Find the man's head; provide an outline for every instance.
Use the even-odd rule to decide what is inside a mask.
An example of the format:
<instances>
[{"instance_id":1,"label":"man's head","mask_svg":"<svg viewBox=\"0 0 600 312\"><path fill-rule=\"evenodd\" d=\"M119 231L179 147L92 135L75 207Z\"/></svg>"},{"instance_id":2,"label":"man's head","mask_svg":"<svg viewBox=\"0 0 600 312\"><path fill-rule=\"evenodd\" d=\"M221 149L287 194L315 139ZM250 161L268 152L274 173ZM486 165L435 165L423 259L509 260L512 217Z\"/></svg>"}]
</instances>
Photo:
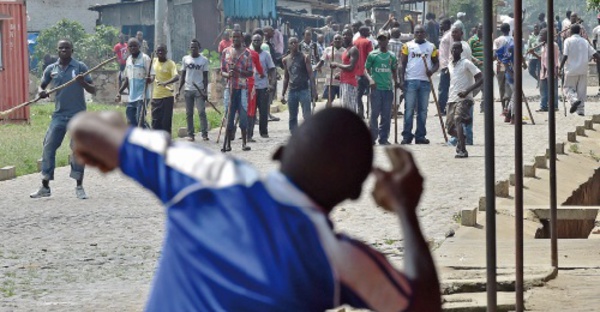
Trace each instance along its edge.
<instances>
[{"instance_id":1,"label":"man's head","mask_svg":"<svg viewBox=\"0 0 600 312\"><path fill-rule=\"evenodd\" d=\"M344 108L331 108L318 112L296 129L286 146L279 149L273 157L281 162L281 172L285 175L307 195L328 212L337 204L347 199L359 199L362 189L362 184L372 170L373 152L370 132L363 121L353 112ZM332 127L335 123L345 127Z\"/></svg>"},{"instance_id":2,"label":"man's head","mask_svg":"<svg viewBox=\"0 0 600 312\"><path fill-rule=\"evenodd\" d=\"M308 43L312 41L312 30L309 28L307 28L304 32L304 36L303 38L304 42Z\"/></svg>"},{"instance_id":3,"label":"man's head","mask_svg":"<svg viewBox=\"0 0 600 312\"><path fill-rule=\"evenodd\" d=\"M136 36L136 37L139 43L140 41L140 44L143 40L143 32L141 31L137 31Z\"/></svg>"},{"instance_id":4,"label":"man's head","mask_svg":"<svg viewBox=\"0 0 600 312\"><path fill-rule=\"evenodd\" d=\"M477 30L476 33L479 39L483 39L483 26L480 22L477 26Z\"/></svg>"},{"instance_id":5,"label":"man's head","mask_svg":"<svg viewBox=\"0 0 600 312\"><path fill-rule=\"evenodd\" d=\"M261 47L263 40L262 36L259 34L254 34L256 35L252 36L252 46L255 51L261 51Z\"/></svg>"},{"instance_id":6,"label":"man's head","mask_svg":"<svg viewBox=\"0 0 600 312\"><path fill-rule=\"evenodd\" d=\"M567 10L566 13L566 17L570 19L572 12L573 11Z\"/></svg>"},{"instance_id":7,"label":"man's head","mask_svg":"<svg viewBox=\"0 0 600 312\"><path fill-rule=\"evenodd\" d=\"M248 33L245 33L244 36L244 45L246 48L250 48L251 47L252 39L252 35Z\"/></svg>"},{"instance_id":8,"label":"man's head","mask_svg":"<svg viewBox=\"0 0 600 312\"><path fill-rule=\"evenodd\" d=\"M547 28L543 28L539 33L539 42L543 44L547 42Z\"/></svg>"},{"instance_id":9,"label":"man's head","mask_svg":"<svg viewBox=\"0 0 600 312\"><path fill-rule=\"evenodd\" d=\"M387 51L388 43L390 38L390 34L389 32L384 30L385 31L380 31L377 36L378 46L381 51Z\"/></svg>"},{"instance_id":10,"label":"man's head","mask_svg":"<svg viewBox=\"0 0 600 312\"><path fill-rule=\"evenodd\" d=\"M159 60L160 61L164 62L167 58L167 51L168 53L167 46L164 44L159 44L156 49L156 54Z\"/></svg>"},{"instance_id":11,"label":"man's head","mask_svg":"<svg viewBox=\"0 0 600 312\"><path fill-rule=\"evenodd\" d=\"M73 52L74 52L73 46L72 42L68 39L62 39L58 41L57 47L58 57L62 60L70 60Z\"/></svg>"},{"instance_id":12,"label":"man's head","mask_svg":"<svg viewBox=\"0 0 600 312\"><path fill-rule=\"evenodd\" d=\"M364 24L365 22L365 26L369 27L373 26L373 23L371 19L370 18L366 18L368 19L365 19Z\"/></svg>"},{"instance_id":13,"label":"man's head","mask_svg":"<svg viewBox=\"0 0 600 312\"><path fill-rule=\"evenodd\" d=\"M127 43L127 47L129 52L133 57L137 57L139 55L140 51L140 45L138 39L134 37L133 37L129 39Z\"/></svg>"},{"instance_id":14,"label":"man's head","mask_svg":"<svg viewBox=\"0 0 600 312\"><path fill-rule=\"evenodd\" d=\"M265 26L264 28L263 26L264 35L265 39L269 40L273 37L274 33L274 30L272 26Z\"/></svg>"},{"instance_id":15,"label":"man's head","mask_svg":"<svg viewBox=\"0 0 600 312\"><path fill-rule=\"evenodd\" d=\"M539 12L538 19L541 23L542 22L544 21L545 17L545 13L541 12L540 14Z\"/></svg>"},{"instance_id":16,"label":"man's head","mask_svg":"<svg viewBox=\"0 0 600 312\"><path fill-rule=\"evenodd\" d=\"M194 57L198 57L200 54L201 46L200 42L196 39L192 39L190 43L190 47L189 48L192 56Z\"/></svg>"},{"instance_id":17,"label":"man's head","mask_svg":"<svg viewBox=\"0 0 600 312\"><path fill-rule=\"evenodd\" d=\"M460 42L454 42L451 47L451 53L453 57L454 60L457 61L461 59L461 53L463 52L462 43Z\"/></svg>"},{"instance_id":18,"label":"man's head","mask_svg":"<svg viewBox=\"0 0 600 312\"><path fill-rule=\"evenodd\" d=\"M258 34L262 37L264 37L264 33L263 29L259 28L257 28L253 30L252 34L253 36L257 34Z\"/></svg>"},{"instance_id":19,"label":"man's head","mask_svg":"<svg viewBox=\"0 0 600 312\"><path fill-rule=\"evenodd\" d=\"M450 29L452 24L450 20L451 19L445 18L441 21L440 25L440 29L443 33L444 32Z\"/></svg>"},{"instance_id":20,"label":"man's head","mask_svg":"<svg viewBox=\"0 0 600 312\"><path fill-rule=\"evenodd\" d=\"M333 44L336 49L340 49L338 48L342 47L343 39L341 35L339 34L335 34L333 38Z\"/></svg>"},{"instance_id":21,"label":"man's head","mask_svg":"<svg viewBox=\"0 0 600 312\"><path fill-rule=\"evenodd\" d=\"M457 20L461 20L465 15L466 17L466 13L464 12L458 12L456 18L457 16Z\"/></svg>"},{"instance_id":22,"label":"man's head","mask_svg":"<svg viewBox=\"0 0 600 312\"><path fill-rule=\"evenodd\" d=\"M462 39L463 33L462 28L458 27L453 27L451 31L451 35L453 39L453 41L458 42L460 42Z\"/></svg>"},{"instance_id":23,"label":"man's head","mask_svg":"<svg viewBox=\"0 0 600 312\"><path fill-rule=\"evenodd\" d=\"M574 34L579 35L581 30L581 26L578 24L572 24L570 29L571 33L571 34L576 35Z\"/></svg>"},{"instance_id":24,"label":"man's head","mask_svg":"<svg viewBox=\"0 0 600 312\"><path fill-rule=\"evenodd\" d=\"M571 12L570 20L571 24L575 24L578 23L579 18L578 17L578 13L573 12L572 14Z\"/></svg>"},{"instance_id":25,"label":"man's head","mask_svg":"<svg viewBox=\"0 0 600 312\"><path fill-rule=\"evenodd\" d=\"M239 30L234 30L232 33L232 43L235 49L242 47L242 32Z\"/></svg>"},{"instance_id":26,"label":"man's head","mask_svg":"<svg viewBox=\"0 0 600 312\"><path fill-rule=\"evenodd\" d=\"M510 25L507 23L503 23L502 25L501 23L500 30L505 36L509 34L510 32Z\"/></svg>"},{"instance_id":27,"label":"man's head","mask_svg":"<svg viewBox=\"0 0 600 312\"><path fill-rule=\"evenodd\" d=\"M339 24L335 23L331 24L331 27L333 31L338 32L339 30Z\"/></svg>"},{"instance_id":28,"label":"man's head","mask_svg":"<svg viewBox=\"0 0 600 312\"><path fill-rule=\"evenodd\" d=\"M297 37L296 37L293 36L288 39L288 46L291 53L295 53L298 52L299 46L299 42Z\"/></svg>"},{"instance_id":29,"label":"man's head","mask_svg":"<svg viewBox=\"0 0 600 312\"><path fill-rule=\"evenodd\" d=\"M352 31L355 33L359 31L360 27L363 25L362 22L358 21L354 23L353 23L351 27L352 27Z\"/></svg>"},{"instance_id":30,"label":"man's head","mask_svg":"<svg viewBox=\"0 0 600 312\"><path fill-rule=\"evenodd\" d=\"M317 37L317 42L321 44L325 43L324 42L324 35L320 34L318 34Z\"/></svg>"},{"instance_id":31,"label":"man's head","mask_svg":"<svg viewBox=\"0 0 600 312\"><path fill-rule=\"evenodd\" d=\"M429 11L426 15L426 20L430 20L433 19L431 11L430 13Z\"/></svg>"},{"instance_id":32,"label":"man's head","mask_svg":"<svg viewBox=\"0 0 600 312\"><path fill-rule=\"evenodd\" d=\"M414 29L414 36L415 40L417 43L421 43L425 41L426 33L424 27L420 24L418 25L416 25Z\"/></svg>"},{"instance_id":33,"label":"man's head","mask_svg":"<svg viewBox=\"0 0 600 312\"><path fill-rule=\"evenodd\" d=\"M346 46L351 46L352 44L353 33L352 32L350 29L345 29L342 33L343 41Z\"/></svg>"},{"instance_id":34,"label":"man's head","mask_svg":"<svg viewBox=\"0 0 600 312\"><path fill-rule=\"evenodd\" d=\"M535 24L533 27L533 31L534 35L539 35L540 31L540 26L539 24Z\"/></svg>"},{"instance_id":35,"label":"man's head","mask_svg":"<svg viewBox=\"0 0 600 312\"><path fill-rule=\"evenodd\" d=\"M396 27L395 27L391 29L391 38L395 39L399 39L401 35L400 29Z\"/></svg>"},{"instance_id":36,"label":"man's head","mask_svg":"<svg viewBox=\"0 0 600 312\"><path fill-rule=\"evenodd\" d=\"M123 44L125 41L125 35L121 33L120 33L118 37L119 39L119 43Z\"/></svg>"},{"instance_id":37,"label":"man's head","mask_svg":"<svg viewBox=\"0 0 600 312\"><path fill-rule=\"evenodd\" d=\"M370 28L367 26L361 26L359 29L360 36L363 37L369 37L370 33Z\"/></svg>"},{"instance_id":38,"label":"man's head","mask_svg":"<svg viewBox=\"0 0 600 312\"><path fill-rule=\"evenodd\" d=\"M222 39L226 41L229 41L231 36L230 33L230 31L229 30L225 30L223 33Z\"/></svg>"},{"instance_id":39,"label":"man's head","mask_svg":"<svg viewBox=\"0 0 600 312\"><path fill-rule=\"evenodd\" d=\"M328 25L332 24L333 22L333 17L331 16L327 16L325 19L325 23Z\"/></svg>"}]
</instances>

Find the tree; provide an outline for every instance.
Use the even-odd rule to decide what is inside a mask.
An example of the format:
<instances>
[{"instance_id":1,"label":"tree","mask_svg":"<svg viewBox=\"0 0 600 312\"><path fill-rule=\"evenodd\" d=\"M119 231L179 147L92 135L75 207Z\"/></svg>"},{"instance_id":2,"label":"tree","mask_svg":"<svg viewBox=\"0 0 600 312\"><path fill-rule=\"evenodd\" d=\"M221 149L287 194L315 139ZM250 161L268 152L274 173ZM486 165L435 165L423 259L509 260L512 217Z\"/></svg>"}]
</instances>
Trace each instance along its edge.
<instances>
[{"instance_id":1,"label":"tree","mask_svg":"<svg viewBox=\"0 0 600 312\"><path fill-rule=\"evenodd\" d=\"M47 29L41 31L41 32L37 39L37 43L34 54L36 58L41 60L46 54L53 55L57 55L57 44L60 39L68 39L72 41L74 46L74 50L78 51L81 45L82 39L84 39L87 35L82 25L78 22L62 19L53 26Z\"/></svg>"},{"instance_id":2,"label":"tree","mask_svg":"<svg viewBox=\"0 0 600 312\"><path fill-rule=\"evenodd\" d=\"M587 0L587 7L588 11L600 11L600 0Z\"/></svg>"},{"instance_id":3,"label":"tree","mask_svg":"<svg viewBox=\"0 0 600 312\"><path fill-rule=\"evenodd\" d=\"M454 0L450 2L449 11L449 16L455 16L459 12L463 12L467 14L462 18L462 20L465 27L465 32L464 36L468 38L470 30L482 21L482 16L483 10L482 5L482 1L478 0Z\"/></svg>"}]
</instances>

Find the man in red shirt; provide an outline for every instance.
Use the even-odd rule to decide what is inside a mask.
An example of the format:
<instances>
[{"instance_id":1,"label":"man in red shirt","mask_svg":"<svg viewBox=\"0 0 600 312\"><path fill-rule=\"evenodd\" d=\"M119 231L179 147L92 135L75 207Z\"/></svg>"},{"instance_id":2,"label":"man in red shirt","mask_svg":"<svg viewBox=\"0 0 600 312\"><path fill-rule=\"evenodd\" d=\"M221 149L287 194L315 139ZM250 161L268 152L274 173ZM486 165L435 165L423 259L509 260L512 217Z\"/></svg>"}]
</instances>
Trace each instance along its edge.
<instances>
[{"instance_id":1,"label":"man in red shirt","mask_svg":"<svg viewBox=\"0 0 600 312\"><path fill-rule=\"evenodd\" d=\"M357 94L358 114L360 116L364 119L365 118L364 111L364 107L362 99L363 95L368 95L369 87L370 84L368 78L364 75L365 69L365 65L367 57L373 49L373 44L368 38L370 35L370 28L367 26L361 26L359 29L360 37L354 41L354 46L359 50L359 56L357 64L356 73L358 80Z\"/></svg>"},{"instance_id":2,"label":"man in red shirt","mask_svg":"<svg viewBox=\"0 0 600 312\"><path fill-rule=\"evenodd\" d=\"M124 34L121 33L119 36L119 43L118 43L114 46L113 51L117 57L117 61L119 64L119 69L120 69L118 78L119 82L119 87L122 83L122 73L124 70L126 65L126 61L128 56L128 47L126 41L125 43L125 38Z\"/></svg>"},{"instance_id":3,"label":"man in red shirt","mask_svg":"<svg viewBox=\"0 0 600 312\"><path fill-rule=\"evenodd\" d=\"M353 35L350 29L345 29L342 34L343 40L343 45L346 49L342 56L342 64L331 62L330 67L334 69L339 68L341 69L340 78L340 91L342 106L358 113L357 102L357 81L356 77L359 69L358 62L359 64L359 52L357 48L352 45L352 37ZM364 62L363 65L361 73L364 73Z\"/></svg>"},{"instance_id":4,"label":"man in red shirt","mask_svg":"<svg viewBox=\"0 0 600 312\"><path fill-rule=\"evenodd\" d=\"M247 142L257 142L252 138L253 134L253 129L255 125L256 107L257 109L256 102L255 80L254 75L247 78L247 83L248 87L247 92L246 111L248 116L248 120L247 139L246 137ZM264 72L262 66L260 62L259 54L255 50L251 49L252 35L247 32L244 36L244 40L245 46L251 55L254 72L258 73L260 78L264 78Z\"/></svg>"},{"instance_id":5,"label":"man in red shirt","mask_svg":"<svg viewBox=\"0 0 600 312\"><path fill-rule=\"evenodd\" d=\"M230 35L229 30L225 30L227 31L224 31L222 39L219 44L218 47L218 52L220 53L231 45Z\"/></svg>"}]
</instances>

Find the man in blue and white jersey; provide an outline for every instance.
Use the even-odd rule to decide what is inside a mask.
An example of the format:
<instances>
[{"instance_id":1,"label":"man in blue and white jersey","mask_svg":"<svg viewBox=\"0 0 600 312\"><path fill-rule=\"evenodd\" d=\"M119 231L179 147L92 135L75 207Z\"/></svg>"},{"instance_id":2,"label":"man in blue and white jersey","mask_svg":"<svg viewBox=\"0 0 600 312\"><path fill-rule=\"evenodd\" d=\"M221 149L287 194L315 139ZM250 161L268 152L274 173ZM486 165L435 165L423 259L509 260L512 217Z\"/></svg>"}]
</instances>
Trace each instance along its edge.
<instances>
[{"instance_id":1,"label":"man in blue and white jersey","mask_svg":"<svg viewBox=\"0 0 600 312\"><path fill-rule=\"evenodd\" d=\"M282 164L279 169L262 178L249 164L189 143L173 143L165 133L137 128L128 128L113 115L93 113L79 115L70 125L76 153L88 164L96 166L105 172L118 168L157 195L167 208L166 235L158 268L146 307L146 311L322 311L344 304L379 311L441 311L441 298L437 275L428 246L420 231L416 210L423 188L423 180L409 153L401 148L388 150L394 169L390 172L372 168L373 152L370 133L362 120L352 111L342 108L331 108L319 112L296 130L285 147L279 148L273 158ZM328 215L336 205L346 200L360 198L363 182L372 171L377 181L373 193L376 203L398 214L404 236L405 248L403 273L394 269L385 256L365 244L335 232ZM345 127L330 127L341 123ZM342 157L351 153L354 157Z\"/></svg>"}]
</instances>

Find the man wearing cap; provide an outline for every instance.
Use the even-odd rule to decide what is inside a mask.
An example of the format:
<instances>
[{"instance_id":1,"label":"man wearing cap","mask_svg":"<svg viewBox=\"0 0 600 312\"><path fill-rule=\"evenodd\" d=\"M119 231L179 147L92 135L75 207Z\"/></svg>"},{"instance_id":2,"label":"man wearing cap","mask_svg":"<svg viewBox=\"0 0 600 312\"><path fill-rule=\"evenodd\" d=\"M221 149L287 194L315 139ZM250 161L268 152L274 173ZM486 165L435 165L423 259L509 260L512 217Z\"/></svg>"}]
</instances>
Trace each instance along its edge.
<instances>
[{"instance_id":1,"label":"man wearing cap","mask_svg":"<svg viewBox=\"0 0 600 312\"><path fill-rule=\"evenodd\" d=\"M368 55L365 66L369 78L371 90L371 104L370 127L373 146L378 137L380 145L390 145L388 139L390 131L391 116L394 88L398 86L396 71L397 63L397 59L393 52L388 51L388 45L390 34L388 31L381 31L377 36L378 46L379 48L373 51ZM378 126L378 118L381 117Z\"/></svg>"}]
</instances>

